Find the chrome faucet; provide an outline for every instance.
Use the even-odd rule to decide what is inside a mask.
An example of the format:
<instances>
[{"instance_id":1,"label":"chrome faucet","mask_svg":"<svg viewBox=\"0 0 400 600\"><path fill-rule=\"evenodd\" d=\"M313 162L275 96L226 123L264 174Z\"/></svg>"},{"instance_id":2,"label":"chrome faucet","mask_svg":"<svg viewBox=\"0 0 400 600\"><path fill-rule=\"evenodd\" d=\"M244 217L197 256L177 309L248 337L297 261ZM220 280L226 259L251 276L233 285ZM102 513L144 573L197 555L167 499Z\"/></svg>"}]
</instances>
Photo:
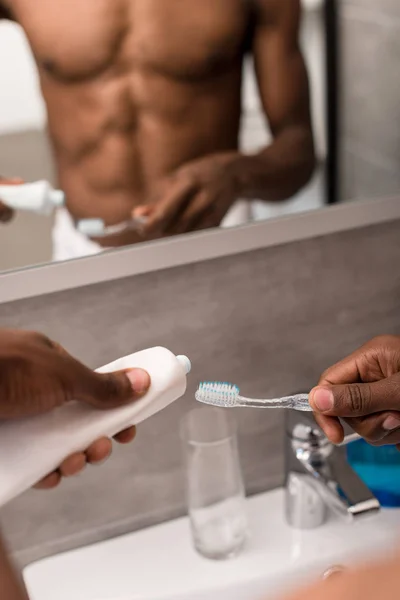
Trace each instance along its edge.
<instances>
[{"instance_id":1,"label":"chrome faucet","mask_svg":"<svg viewBox=\"0 0 400 600\"><path fill-rule=\"evenodd\" d=\"M295 528L304 529L316 528L324 523L329 508L345 518L351 520L360 516L374 513L380 509L379 502L350 466L347 461L343 448L336 446L329 441L309 413L291 410L286 413L285 469L286 479L286 517L289 524ZM342 444L343 446L355 436L348 436Z\"/></svg>"}]
</instances>

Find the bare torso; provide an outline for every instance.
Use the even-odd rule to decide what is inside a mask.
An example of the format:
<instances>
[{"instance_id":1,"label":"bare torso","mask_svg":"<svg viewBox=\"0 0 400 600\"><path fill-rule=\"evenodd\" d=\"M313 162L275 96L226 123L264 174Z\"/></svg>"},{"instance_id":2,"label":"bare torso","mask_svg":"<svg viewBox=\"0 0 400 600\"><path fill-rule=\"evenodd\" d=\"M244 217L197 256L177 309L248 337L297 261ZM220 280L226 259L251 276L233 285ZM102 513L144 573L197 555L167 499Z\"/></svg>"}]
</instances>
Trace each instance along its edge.
<instances>
[{"instance_id":1,"label":"bare torso","mask_svg":"<svg viewBox=\"0 0 400 600\"><path fill-rule=\"evenodd\" d=\"M128 219L134 205L145 204L160 179L188 161L207 154L236 148L240 118L240 99L242 61L250 27L250 0L49 0L6 0L5 6L10 8L12 17L24 27L38 65L42 90L48 110L48 126L53 146L60 185L67 194L69 209L74 218L100 217L110 225Z\"/></svg>"}]
</instances>

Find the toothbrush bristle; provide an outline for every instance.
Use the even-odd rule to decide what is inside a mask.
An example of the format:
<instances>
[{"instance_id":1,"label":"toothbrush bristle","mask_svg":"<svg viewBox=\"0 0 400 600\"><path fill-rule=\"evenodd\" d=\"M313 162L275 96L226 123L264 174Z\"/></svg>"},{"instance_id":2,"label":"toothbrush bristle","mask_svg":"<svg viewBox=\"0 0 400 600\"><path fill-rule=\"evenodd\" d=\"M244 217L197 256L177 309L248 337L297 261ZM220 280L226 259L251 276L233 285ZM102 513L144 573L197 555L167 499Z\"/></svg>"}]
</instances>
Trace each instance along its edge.
<instances>
[{"instance_id":1,"label":"toothbrush bristle","mask_svg":"<svg viewBox=\"0 0 400 600\"><path fill-rule=\"evenodd\" d=\"M239 390L238 386L225 382L201 382L195 395L196 400L203 403L223 407L231 407L235 406L236 400L239 394Z\"/></svg>"}]
</instances>

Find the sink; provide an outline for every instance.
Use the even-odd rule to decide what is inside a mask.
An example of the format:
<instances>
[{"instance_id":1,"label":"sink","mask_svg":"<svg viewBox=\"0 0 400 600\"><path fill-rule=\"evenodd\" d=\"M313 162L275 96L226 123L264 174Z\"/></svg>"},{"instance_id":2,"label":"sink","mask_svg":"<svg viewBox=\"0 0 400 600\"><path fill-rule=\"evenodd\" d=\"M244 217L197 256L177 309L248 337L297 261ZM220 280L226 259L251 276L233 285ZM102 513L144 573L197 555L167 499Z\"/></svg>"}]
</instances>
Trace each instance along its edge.
<instances>
[{"instance_id":1,"label":"sink","mask_svg":"<svg viewBox=\"0 0 400 600\"><path fill-rule=\"evenodd\" d=\"M200 557L192 547L188 518L182 518L103 542L41 560L26 567L23 574L31 600L216 600L251 600L268 599L295 586L319 577L329 568L337 564L349 564L393 548L400 539L400 510L382 510L374 516L350 524L333 515L322 527L309 531L291 529L286 523L283 515L284 489L279 489L249 498L246 502L250 527L249 540L241 555L226 561L213 561Z\"/></svg>"}]
</instances>

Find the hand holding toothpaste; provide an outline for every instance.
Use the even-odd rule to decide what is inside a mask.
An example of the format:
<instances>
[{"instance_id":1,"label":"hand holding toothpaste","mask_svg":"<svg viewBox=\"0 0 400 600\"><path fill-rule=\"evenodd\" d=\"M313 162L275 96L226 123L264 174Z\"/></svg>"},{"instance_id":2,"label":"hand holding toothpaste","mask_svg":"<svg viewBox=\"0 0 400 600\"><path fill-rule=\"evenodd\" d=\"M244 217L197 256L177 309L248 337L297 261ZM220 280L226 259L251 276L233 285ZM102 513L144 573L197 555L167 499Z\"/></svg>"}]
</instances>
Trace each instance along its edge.
<instances>
[{"instance_id":1,"label":"hand holding toothpaste","mask_svg":"<svg viewBox=\"0 0 400 600\"><path fill-rule=\"evenodd\" d=\"M147 390L150 384L150 378L145 371L136 368L130 371L105 374L96 373L68 354L62 347L45 336L35 332L0 329L0 419L18 418L46 412L72 400L76 399L104 409L120 406L142 396ZM45 478L37 487L49 488L57 486L62 477L74 475L82 470L86 463L95 463L103 461L111 452L111 440L104 438L95 442L84 452L75 454L64 461L57 471ZM120 443L130 442L134 437L136 429L130 428L114 437Z\"/></svg>"}]
</instances>

